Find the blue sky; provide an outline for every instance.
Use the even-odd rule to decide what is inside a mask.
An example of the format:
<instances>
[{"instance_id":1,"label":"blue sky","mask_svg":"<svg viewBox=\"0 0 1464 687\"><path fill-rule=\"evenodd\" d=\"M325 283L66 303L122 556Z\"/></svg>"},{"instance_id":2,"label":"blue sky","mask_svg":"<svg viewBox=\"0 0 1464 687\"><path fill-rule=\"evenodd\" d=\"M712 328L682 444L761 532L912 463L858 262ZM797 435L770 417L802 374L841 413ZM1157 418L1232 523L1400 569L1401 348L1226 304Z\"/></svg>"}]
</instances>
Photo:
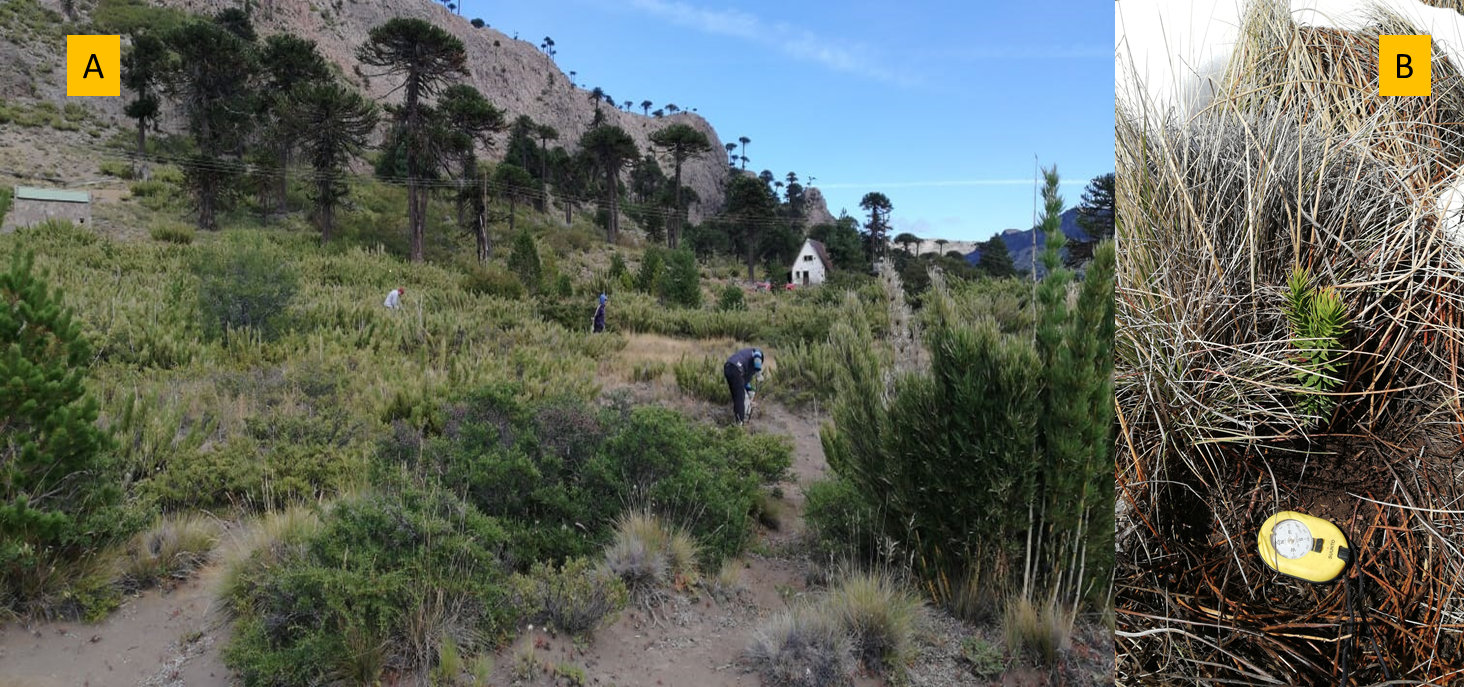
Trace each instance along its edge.
<instances>
[{"instance_id":1,"label":"blue sky","mask_svg":"<svg viewBox=\"0 0 1464 687\"><path fill-rule=\"evenodd\" d=\"M780 180L790 170L822 189L832 213L862 214L857 202L867 191L881 191L891 198L895 228L929 238L984 240L1002 229L1030 227L1032 216L1034 159L1059 166L1067 205L1076 205L1089 178L1113 170L1113 9L1103 0L1026 3L925 2L913 7L891 2L721 2L717 0L547 0L509 4L467 0L462 15L482 18L496 29L537 43L546 35L555 40L558 65L588 87L600 86L619 101L674 103L708 118L725 143L747 135L748 170L771 169Z\"/></svg>"}]
</instances>

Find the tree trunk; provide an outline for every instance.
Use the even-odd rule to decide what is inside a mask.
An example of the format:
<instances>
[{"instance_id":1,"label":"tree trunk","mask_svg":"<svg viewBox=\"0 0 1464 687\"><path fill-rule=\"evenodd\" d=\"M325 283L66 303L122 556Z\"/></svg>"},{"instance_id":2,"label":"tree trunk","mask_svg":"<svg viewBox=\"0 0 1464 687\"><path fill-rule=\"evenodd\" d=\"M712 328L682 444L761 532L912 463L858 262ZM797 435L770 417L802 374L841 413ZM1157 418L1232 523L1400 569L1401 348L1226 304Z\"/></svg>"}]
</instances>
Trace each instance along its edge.
<instances>
[{"instance_id":1,"label":"tree trunk","mask_svg":"<svg viewBox=\"0 0 1464 687\"><path fill-rule=\"evenodd\" d=\"M200 188L199 221L200 229L209 230L216 228L214 213L214 204L216 189L216 184L212 176L205 176L201 181Z\"/></svg>"},{"instance_id":2,"label":"tree trunk","mask_svg":"<svg viewBox=\"0 0 1464 687\"><path fill-rule=\"evenodd\" d=\"M607 236L609 243L614 244L618 238L618 207L617 198L618 194L616 174L613 165L606 164L607 197L607 206L609 213L607 221Z\"/></svg>"},{"instance_id":3,"label":"tree trunk","mask_svg":"<svg viewBox=\"0 0 1464 687\"><path fill-rule=\"evenodd\" d=\"M414 214L412 218L412 232L411 261L420 262L424 261L425 214L427 205L426 188L413 188L411 194L415 197Z\"/></svg>"},{"instance_id":4,"label":"tree trunk","mask_svg":"<svg viewBox=\"0 0 1464 687\"><path fill-rule=\"evenodd\" d=\"M514 189L510 188L508 196L510 205L509 219L510 237L512 237L515 233L516 197L516 192Z\"/></svg>"},{"instance_id":5,"label":"tree trunk","mask_svg":"<svg viewBox=\"0 0 1464 687\"><path fill-rule=\"evenodd\" d=\"M319 218L323 244L331 241L333 226L333 202L329 200L330 186L329 181L323 181L318 185L319 200L317 204L317 211Z\"/></svg>"},{"instance_id":6,"label":"tree trunk","mask_svg":"<svg viewBox=\"0 0 1464 687\"><path fill-rule=\"evenodd\" d=\"M421 164L419 106L419 95L421 90L420 75L413 73L409 73L405 83L404 106L406 113L406 160L408 176L408 204L411 241L411 261L420 262L424 261L423 240L425 229L425 189L420 188Z\"/></svg>"},{"instance_id":7,"label":"tree trunk","mask_svg":"<svg viewBox=\"0 0 1464 687\"><path fill-rule=\"evenodd\" d=\"M477 243L478 258L480 262L487 262L491 258L492 248L488 231L488 206L487 181L486 172L480 178L480 194L479 202L475 204L475 228Z\"/></svg>"},{"instance_id":8,"label":"tree trunk","mask_svg":"<svg viewBox=\"0 0 1464 687\"><path fill-rule=\"evenodd\" d=\"M754 272L754 243L752 233L749 229L748 234L747 261L748 275L749 281L753 281L755 277Z\"/></svg>"},{"instance_id":9,"label":"tree trunk","mask_svg":"<svg viewBox=\"0 0 1464 687\"><path fill-rule=\"evenodd\" d=\"M678 249L680 228L682 221L682 187L681 183L682 161L681 156L675 156L675 201L676 205L671 225L668 229L668 246L673 250Z\"/></svg>"},{"instance_id":10,"label":"tree trunk","mask_svg":"<svg viewBox=\"0 0 1464 687\"><path fill-rule=\"evenodd\" d=\"M281 143L279 152L280 168L278 175L278 183L276 205L276 213L282 216L288 213L288 186L287 171L290 161L290 146L286 143Z\"/></svg>"},{"instance_id":11,"label":"tree trunk","mask_svg":"<svg viewBox=\"0 0 1464 687\"><path fill-rule=\"evenodd\" d=\"M142 118L138 120L137 145L137 154L134 164L134 175L145 181L149 175L149 173L145 157L146 153L146 118Z\"/></svg>"},{"instance_id":12,"label":"tree trunk","mask_svg":"<svg viewBox=\"0 0 1464 687\"><path fill-rule=\"evenodd\" d=\"M563 201L565 206L565 215L566 219L565 221L566 225L572 224L572 217L573 203L567 196Z\"/></svg>"}]
</instances>

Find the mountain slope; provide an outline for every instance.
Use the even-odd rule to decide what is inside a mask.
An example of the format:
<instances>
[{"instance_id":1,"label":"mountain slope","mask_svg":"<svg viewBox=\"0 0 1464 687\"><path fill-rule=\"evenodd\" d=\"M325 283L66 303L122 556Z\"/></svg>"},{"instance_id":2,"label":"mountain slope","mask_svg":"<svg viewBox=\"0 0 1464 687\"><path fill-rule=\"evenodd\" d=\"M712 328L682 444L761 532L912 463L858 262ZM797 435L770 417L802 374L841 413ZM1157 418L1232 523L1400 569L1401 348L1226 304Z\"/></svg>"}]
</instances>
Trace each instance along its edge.
<instances>
[{"instance_id":1,"label":"mountain slope","mask_svg":"<svg viewBox=\"0 0 1464 687\"><path fill-rule=\"evenodd\" d=\"M1040 255L1045 246L1046 234L1039 228L1035 226L1027 230L1008 229L1003 231L1001 235L1016 269L1028 271L1035 269L1041 274ZM1061 230L1071 242L1085 242L1091 240L1077 222L1078 208L1074 207L1061 213ZM979 247L966 255L967 262L977 266L980 256Z\"/></svg>"},{"instance_id":2,"label":"mountain slope","mask_svg":"<svg viewBox=\"0 0 1464 687\"><path fill-rule=\"evenodd\" d=\"M493 28L477 28L432 0L266 0L254 5L252 19L260 38L284 31L315 41L323 57L339 67L346 80L385 104L399 102L398 81L359 64L354 52L365 41L371 29L395 17L420 18L441 27L464 42L470 74L461 81L475 87L512 118L524 114L559 131L559 140L549 142L575 151L579 137L588 129L596 107L586 90L576 87L554 61L529 42L517 40ZM121 112L129 97L72 99L65 98L65 75L60 63L65 53L65 34L93 32L89 17L103 10L139 0L79 0L76 23L63 23L61 0L7 0L25 10L0 15L0 100L50 102L58 108L71 102L87 108L97 124L125 131L133 124ZM673 123L684 123L706 134L713 151L685 161L682 180L701 200L689 208L690 220L697 222L720 210L730 172L722 151L722 141L711 124L697 113L683 112L658 119L601 103L607 122L627 130L642 153L655 152L649 143L649 134ZM98 137L64 136L45 128L29 130L27 150L52 151L79 143L83 146L99 144ZM22 168L11 174L76 179L79 175L64 162L28 165L26 150L16 149L3 156ZM139 4L162 6L207 16L238 4L236 0L140 0ZM810 189L808 215L818 221L830 217L817 189ZM176 132L182 124L166 104L160 128ZM487 159L502 159L507 135L498 135L495 147L483 152ZM614 94L638 101L645 98L675 100L674 93ZM658 153L663 168L669 176L672 161Z\"/></svg>"}]
</instances>

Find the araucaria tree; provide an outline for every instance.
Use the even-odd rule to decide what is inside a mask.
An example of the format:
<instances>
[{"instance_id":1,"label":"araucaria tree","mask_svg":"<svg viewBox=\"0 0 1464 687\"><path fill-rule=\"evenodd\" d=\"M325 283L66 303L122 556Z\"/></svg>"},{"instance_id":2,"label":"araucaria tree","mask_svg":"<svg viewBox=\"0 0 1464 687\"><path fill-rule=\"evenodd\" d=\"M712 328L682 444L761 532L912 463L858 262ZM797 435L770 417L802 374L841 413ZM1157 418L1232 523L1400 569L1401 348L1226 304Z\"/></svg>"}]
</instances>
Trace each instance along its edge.
<instances>
[{"instance_id":1,"label":"araucaria tree","mask_svg":"<svg viewBox=\"0 0 1464 687\"><path fill-rule=\"evenodd\" d=\"M266 177L272 177L274 184L262 184L260 200L262 207L268 207L268 189L272 189L276 211L282 214L287 211L287 179L284 172L290 165L292 149L297 145L296 131L285 123L285 101L292 89L329 81L331 75L324 59L317 51L315 43L289 34L275 34L266 39L259 52L262 81L258 100L259 114L258 129L269 144L258 146L266 153L265 158L274 171L267 173Z\"/></svg>"},{"instance_id":2,"label":"araucaria tree","mask_svg":"<svg viewBox=\"0 0 1464 687\"><path fill-rule=\"evenodd\" d=\"M476 153L478 146L492 147L492 134L501 132L507 128L505 113L495 107L475 88L462 84L455 84L445 89L436 108L431 111L437 139L435 148L443 153L442 160L444 168L457 163L459 221L464 207L471 206L474 212L473 229L477 244L477 254L480 261L485 261L492 255L488 229L486 182L479 178L480 172Z\"/></svg>"},{"instance_id":3,"label":"araucaria tree","mask_svg":"<svg viewBox=\"0 0 1464 687\"><path fill-rule=\"evenodd\" d=\"M324 242L331 240L334 209L348 190L345 180L344 167L366 144L378 121L378 114L375 104L354 91L333 82L318 82L298 86L290 92L283 114L283 127L298 144L313 172L314 219Z\"/></svg>"},{"instance_id":4,"label":"araucaria tree","mask_svg":"<svg viewBox=\"0 0 1464 687\"><path fill-rule=\"evenodd\" d=\"M884 256L887 244L886 238L890 228L889 217L893 207L891 202L885 194L878 192L869 192L860 200L860 207L870 213L869 218L865 225L866 238L868 242L867 247L871 261L877 260Z\"/></svg>"},{"instance_id":5,"label":"araucaria tree","mask_svg":"<svg viewBox=\"0 0 1464 687\"><path fill-rule=\"evenodd\" d=\"M618 199L619 195L618 176L621 169L629 162L639 158L639 151L634 141L624 130L617 126L603 126L589 130L580 138L580 147L592 156L600 170L604 175L604 205L608 213L606 226L607 234L607 241L613 244L618 240Z\"/></svg>"},{"instance_id":6,"label":"araucaria tree","mask_svg":"<svg viewBox=\"0 0 1464 687\"><path fill-rule=\"evenodd\" d=\"M134 162L134 170L144 179L148 178L146 159L146 133L149 126L154 125L160 112L160 93L168 68L169 51L165 41L153 33L145 31L133 36L131 49L122 59L122 82L136 97L126 105L124 112L128 117L137 120L137 158Z\"/></svg>"},{"instance_id":7,"label":"araucaria tree","mask_svg":"<svg viewBox=\"0 0 1464 687\"><path fill-rule=\"evenodd\" d=\"M668 233L668 246L674 250L678 247L680 230L685 210L683 201L681 177L683 164L687 158L708 153L713 149L705 134L685 124L677 123L659 130L651 134L650 139L653 145L663 150L672 156L674 163L673 183L675 190L675 207Z\"/></svg>"},{"instance_id":8,"label":"araucaria tree","mask_svg":"<svg viewBox=\"0 0 1464 687\"><path fill-rule=\"evenodd\" d=\"M724 214L733 230L734 236L740 240L745 254L749 280L755 279L754 271L758 256L760 230L769 225L776 219L777 200L768 186L757 179L746 175L735 174L729 183Z\"/></svg>"},{"instance_id":9,"label":"araucaria tree","mask_svg":"<svg viewBox=\"0 0 1464 687\"><path fill-rule=\"evenodd\" d=\"M356 53L362 63L386 69L386 74L402 77L403 102L396 110L397 137L404 143L408 191L408 207L411 241L411 259L418 262L424 259L423 247L426 221L427 191L421 181L435 165L430 117L423 100L437 94L454 77L467 74L466 53L462 42L435 25L419 19L395 18L371 30L367 41Z\"/></svg>"},{"instance_id":10,"label":"araucaria tree","mask_svg":"<svg viewBox=\"0 0 1464 687\"><path fill-rule=\"evenodd\" d=\"M0 612L26 612L46 587L45 580L102 545L125 527L117 509L121 478L108 457L113 442L97 425L98 403L85 392L85 373L94 360L89 344L83 337L82 325L64 305L60 292L50 290L33 269L32 257L13 253L8 270L0 273Z\"/></svg>"},{"instance_id":11,"label":"araucaria tree","mask_svg":"<svg viewBox=\"0 0 1464 687\"><path fill-rule=\"evenodd\" d=\"M195 197L199 229L214 229L220 196L230 187L228 182L237 176L240 165L238 159L252 120L250 84L256 68L255 51L235 34L212 22L195 21L176 29L169 37L175 57L167 79L168 92L181 105L188 130L195 142L197 151L185 164L185 178Z\"/></svg>"},{"instance_id":12,"label":"araucaria tree","mask_svg":"<svg viewBox=\"0 0 1464 687\"><path fill-rule=\"evenodd\" d=\"M1099 241L1110 239L1114 236L1114 193L1115 175L1110 173L1093 178L1085 189L1078 210L1077 223L1089 237L1086 242L1075 242L1068 247L1067 265L1077 267L1092 258L1094 248Z\"/></svg>"}]
</instances>

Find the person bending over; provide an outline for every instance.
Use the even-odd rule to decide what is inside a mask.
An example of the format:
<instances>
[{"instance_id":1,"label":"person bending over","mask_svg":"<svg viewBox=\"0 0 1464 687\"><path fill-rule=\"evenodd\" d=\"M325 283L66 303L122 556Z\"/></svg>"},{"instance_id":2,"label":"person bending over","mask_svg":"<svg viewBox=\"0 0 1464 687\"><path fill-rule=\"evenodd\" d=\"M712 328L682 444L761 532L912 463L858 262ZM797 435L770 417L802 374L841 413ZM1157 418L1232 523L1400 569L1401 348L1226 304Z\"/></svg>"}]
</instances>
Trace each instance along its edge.
<instances>
[{"instance_id":1,"label":"person bending over","mask_svg":"<svg viewBox=\"0 0 1464 687\"><path fill-rule=\"evenodd\" d=\"M758 348L747 348L739 351L731 356L724 365L724 372L732 397L734 416L739 426L747 420L747 408L755 396L754 381L761 376L764 364L764 353Z\"/></svg>"}]
</instances>

